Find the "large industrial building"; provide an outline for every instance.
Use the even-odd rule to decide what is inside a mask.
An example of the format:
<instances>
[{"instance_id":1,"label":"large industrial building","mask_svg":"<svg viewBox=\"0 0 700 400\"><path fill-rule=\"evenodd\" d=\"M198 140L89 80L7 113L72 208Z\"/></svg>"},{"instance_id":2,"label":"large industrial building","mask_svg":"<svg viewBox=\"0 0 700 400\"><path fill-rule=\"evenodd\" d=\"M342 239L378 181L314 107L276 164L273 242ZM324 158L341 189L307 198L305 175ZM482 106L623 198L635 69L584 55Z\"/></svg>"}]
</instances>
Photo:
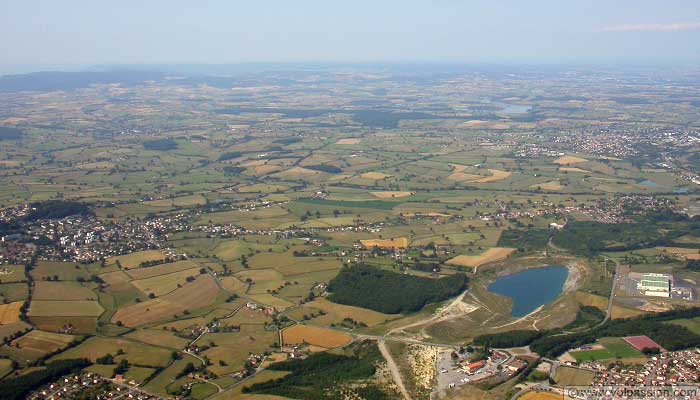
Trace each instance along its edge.
<instances>
[{"instance_id":1,"label":"large industrial building","mask_svg":"<svg viewBox=\"0 0 700 400\"><path fill-rule=\"evenodd\" d=\"M638 285L638 289L647 296L666 297L670 297L673 284L673 278L671 275L654 273L644 273L641 278Z\"/></svg>"}]
</instances>

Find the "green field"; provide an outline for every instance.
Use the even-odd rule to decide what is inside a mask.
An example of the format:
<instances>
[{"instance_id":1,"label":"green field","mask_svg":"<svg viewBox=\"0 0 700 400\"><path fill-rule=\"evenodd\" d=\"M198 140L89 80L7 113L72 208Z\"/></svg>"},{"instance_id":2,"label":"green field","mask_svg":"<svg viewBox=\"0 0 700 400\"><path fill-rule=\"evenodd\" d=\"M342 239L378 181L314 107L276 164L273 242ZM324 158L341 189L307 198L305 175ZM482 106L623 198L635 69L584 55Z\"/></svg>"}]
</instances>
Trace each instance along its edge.
<instances>
[{"instance_id":1,"label":"green field","mask_svg":"<svg viewBox=\"0 0 700 400\"><path fill-rule=\"evenodd\" d=\"M617 338L611 338L607 339L601 339L598 343L605 348L601 349L571 352L570 354L578 361L593 361L611 359L618 359L642 356L641 352L633 348L621 339Z\"/></svg>"}]
</instances>

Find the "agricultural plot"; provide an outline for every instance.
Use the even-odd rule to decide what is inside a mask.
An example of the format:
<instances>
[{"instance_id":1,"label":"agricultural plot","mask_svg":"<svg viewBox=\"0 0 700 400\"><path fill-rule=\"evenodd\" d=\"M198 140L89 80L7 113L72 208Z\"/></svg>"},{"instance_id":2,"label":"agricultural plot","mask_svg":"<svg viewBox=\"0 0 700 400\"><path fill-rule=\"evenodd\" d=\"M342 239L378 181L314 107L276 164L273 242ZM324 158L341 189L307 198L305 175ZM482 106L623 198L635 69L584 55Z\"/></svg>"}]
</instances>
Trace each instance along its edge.
<instances>
[{"instance_id":1,"label":"agricultural plot","mask_svg":"<svg viewBox=\"0 0 700 400\"><path fill-rule=\"evenodd\" d=\"M210 343L214 343L216 347L211 347L203 353L211 360L213 364L210 368L215 374L220 375L240 370L243 366L249 354L252 353L258 354L270 350L275 343L278 342L278 335L276 329L266 330L264 326L258 325L240 325L240 332L214 333L207 333L195 343L207 346ZM223 360L223 364L219 362Z\"/></svg>"},{"instance_id":2,"label":"agricultural plot","mask_svg":"<svg viewBox=\"0 0 700 400\"><path fill-rule=\"evenodd\" d=\"M415 192L403 191L382 191L378 192L371 192L372 196L382 199L391 198L398 198L407 197L415 194Z\"/></svg>"},{"instance_id":3,"label":"agricultural plot","mask_svg":"<svg viewBox=\"0 0 700 400\"><path fill-rule=\"evenodd\" d=\"M447 264L467 267L471 267L475 269L482 265L493 262L505 259L513 253L516 250L512 248L507 248L493 247L478 255L473 256L459 255L447 261Z\"/></svg>"},{"instance_id":4,"label":"agricultural plot","mask_svg":"<svg viewBox=\"0 0 700 400\"><path fill-rule=\"evenodd\" d=\"M94 334L96 331L98 318L90 316L32 316L30 320L33 325L39 329L52 332L69 332L72 334Z\"/></svg>"},{"instance_id":5,"label":"agricultural plot","mask_svg":"<svg viewBox=\"0 0 700 400\"><path fill-rule=\"evenodd\" d=\"M193 268L159 275L144 279L138 279L131 282L131 284L144 293L153 294L157 296L161 296L171 292L185 285L188 281L188 279L192 279L200 274L199 268Z\"/></svg>"},{"instance_id":6,"label":"agricultural plot","mask_svg":"<svg viewBox=\"0 0 700 400\"><path fill-rule=\"evenodd\" d=\"M162 297L125 306L118 309L111 319L113 323L121 323L126 326L135 327L168 319L172 319L176 315L182 316L185 311L191 311L210 306L216 301L220 289L209 274L198 276L194 282L188 283Z\"/></svg>"},{"instance_id":7,"label":"agricultural plot","mask_svg":"<svg viewBox=\"0 0 700 400\"><path fill-rule=\"evenodd\" d=\"M36 360L66 347L77 338L73 336L36 330L33 330L28 333L16 339L8 346L4 346L0 349L0 353L4 353L19 362L25 362L28 360Z\"/></svg>"},{"instance_id":8,"label":"agricultural plot","mask_svg":"<svg viewBox=\"0 0 700 400\"><path fill-rule=\"evenodd\" d=\"M0 284L7 283L11 283L22 282L26 281L25 270L24 266L18 265L2 265L0 268Z\"/></svg>"},{"instance_id":9,"label":"agricultural plot","mask_svg":"<svg viewBox=\"0 0 700 400\"><path fill-rule=\"evenodd\" d=\"M565 386L579 386L590 385L595 375L595 372L574 368L564 366L560 366L556 371L554 379L558 385Z\"/></svg>"},{"instance_id":10,"label":"agricultural plot","mask_svg":"<svg viewBox=\"0 0 700 400\"><path fill-rule=\"evenodd\" d=\"M167 256L161 250L148 250L146 251L136 252L115 257L111 257L107 259L107 264L120 264L123 269L130 269L139 267L141 263L162 260Z\"/></svg>"},{"instance_id":11,"label":"agricultural plot","mask_svg":"<svg viewBox=\"0 0 700 400\"><path fill-rule=\"evenodd\" d=\"M104 312L104 308L96 301L36 301L32 300L28 313L28 317L43 317L47 316L56 317L96 317L100 315Z\"/></svg>"},{"instance_id":12,"label":"agricultural plot","mask_svg":"<svg viewBox=\"0 0 700 400\"><path fill-rule=\"evenodd\" d=\"M12 335L18 334L29 330L32 328L31 325L23 321L18 321L16 322L8 323L4 324L0 324L0 340L4 341L4 340Z\"/></svg>"},{"instance_id":13,"label":"agricultural plot","mask_svg":"<svg viewBox=\"0 0 700 400\"><path fill-rule=\"evenodd\" d=\"M134 280L141 280L186 270L190 270L199 266L191 260L182 260L171 263L162 264L150 267L138 268L130 269L122 273ZM110 274L117 274L122 272L118 271ZM109 274L105 274L100 276L103 277Z\"/></svg>"},{"instance_id":14,"label":"agricultural plot","mask_svg":"<svg viewBox=\"0 0 700 400\"><path fill-rule=\"evenodd\" d=\"M165 330L151 329L138 329L123 336L123 337L141 342L147 344L168 347L178 350L185 348L189 344L189 340L176 336L171 332Z\"/></svg>"},{"instance_id":15,"label":"agricultural plot","mask_svg":"<svg viewBox=\"0 0 700 400\"><path fill-rule=\"evenodd\" d=\"M360 241L363 247L370 249L374 247L383 248L397 248L402 249L408 247L408 239L404 237L397 237L399 238L383 239L365 239Z\"/></svg>"},{"instance_id":16,"label":"agricultural plot","mask_svg":"<svg viewBox=\"0 0 700 400\"><path fill-rule=\"evenodd\" d=\"M583 163L588 161L589 160L583 158L574 156L567 155L556 159L552 161L553 163L561 165L569 165Z\"/></svg>"},{"instance_id":17,"label":"agricultural plot","mask_svg":"<svg viewBox=\"0 0 700 400\"><path fill-rule=\"evenodd\" d=\"M470 181L470 183L489 183L501 181L510 177L512 173L508 171L499 170L495 169L487 169L490 175L485 177Z\"/></svg>"},{"instance_id":18,"label":"agricultural plot","mask_svg":"<svg viewBox=\"0 0 700 400\"><path fill-rule=\"evenodd\" d=\"M82 283L67 281L59 282L39 281L34 284L34 292L32 297L32 301L49 301L53 300L60 301L96 301L98 296L94 291L96 285L91 283Z\"/></svg>"},{"instance_id":19,"label":"agricultural plot","mask_svg":"<svg viewBox=\"0 0 700 400\"><path fill-rule=\"evenodd\" d=\"M5 284L0 284L0 299L4 302L12 302L23 301L28 299L29 294L28 285L25 283L9 283Z\"/></svg>"},{"instance_id":20,"label":"agricultural plot","mask_svg":"<svg viewBox=\"0 0 700 400\"><path fill-rule=\"evenodd\" d=\"M579 362L586 361L593 361L609 359L617 359L622 358L637 357L642 355L639 351L633 348L621 339L617 338L611 338L607 339L600 339L598 349L569 352L569 354Z\"/></svg>"},{"instance_id":21,"label":"agricultural plot","mask_svg":"<svg viewBox=\"0 0 700 400\"><path fill-rule=\"evenodd\" d=\"M332 324L340 324L344 319L349 319L363 323L370 327L395 319L401 318L395 315L385 314L375 311L363 308L350 306L334 303L322 298L320 298L304 304L304 307L313 310L322 310L327 314L313 319L310 323L314 325L324 325L328 326Z\"/></svg>"},{"instance_id":22,"label":"agricultural plot","mask_svg":"<svg viewBox=\"0 0 700 400\"><path fill-rule=\"evenodd\" d=\"M285 345L295 345L306 344L320 347L330 349L344 346L350 343L353 339L350 335L340 332L308 325L297 324L282 331L282 338Z\"/></svg>"},{"instance_id":23,"label":"agricultural plot","mask_svg":"<svg viewBox=\"0 0 700 400\"><path fill-rule=\"evenodd\" d=\"M112 354L117 362L122 359L127 359L131 364L156 367L165 367L171 360L171 350L139 343L139 342L124 339L100 337L95 336L87 339L81 344L53 357L52 360L60 359L87 358L93 362L98 358L102 357L108 354ZM123 355L117 355L120 349Z\"/></svg>"},{"instance_id":24,"label":"agricultural plot","mask_svg":"<svg viewBox=\"0 0 700 400\"><path fill-rule=\"evenodd\" d=\"M98 271L99 266L94 264L87 265L75 263L64 262L39 261L35 267L31 270L30 274L35 281L41 281L50 279L64 281L74 281L80 279L87 281L89 281L92 275Z\"/></svg>"},{"instance_id":25,"label":"agricultural plot","mask_svg":"<svg viewBox=\"0 0 700 400\"><path fill-rule=\"evenodd\" d=\"M20 309L24 302L14 302L12 303L4 304L0 305L0 325L8 324L12 324L20 321Z\"/></svg>"},{"instance_id":26,"label":"agricultural plot","mask_svg":"<svg viewBox=\"0 0 700 400\"><path fill-rule=\"evenodd\" d=\"M145 385L144 389L152 393L158 394L162 396L169 396L168 388L177 389L173 384L176 379L178 374L185 368L188 363L192 363L196 367L201 366L201 361L193 356L185 354L182 359L175 361L162 371L156 375Z\"/></svg>"}]
</instances>

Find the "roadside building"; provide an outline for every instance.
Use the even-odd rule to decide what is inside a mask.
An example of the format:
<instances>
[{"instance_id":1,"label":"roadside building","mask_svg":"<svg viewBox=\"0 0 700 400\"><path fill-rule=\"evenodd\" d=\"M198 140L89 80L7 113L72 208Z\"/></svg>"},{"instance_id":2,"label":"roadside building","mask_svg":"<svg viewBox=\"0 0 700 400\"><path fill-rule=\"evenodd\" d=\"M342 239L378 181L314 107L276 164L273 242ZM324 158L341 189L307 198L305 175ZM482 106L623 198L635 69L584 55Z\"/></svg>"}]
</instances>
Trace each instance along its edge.
<instances>
[{"instance_id":1,"label":"roadside building","mask_svg":"<svg viewBox=\"0 0 700 400\"><path fill-rule=\"evenodd\" d=\"M467 364L464 368L465 372L469 374L473 374L486 365L486 360L481 360L476 362Z\"/></svg>"}]
</instances>

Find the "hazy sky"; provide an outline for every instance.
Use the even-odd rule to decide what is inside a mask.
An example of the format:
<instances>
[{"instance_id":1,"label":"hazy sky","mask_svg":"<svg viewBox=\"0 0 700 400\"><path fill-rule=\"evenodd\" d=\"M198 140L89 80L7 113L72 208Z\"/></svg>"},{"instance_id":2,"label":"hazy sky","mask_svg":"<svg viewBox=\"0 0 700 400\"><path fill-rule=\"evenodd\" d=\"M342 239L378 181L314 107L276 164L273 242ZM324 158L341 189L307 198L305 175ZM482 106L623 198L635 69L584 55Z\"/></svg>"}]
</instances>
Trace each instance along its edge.
<instances>
[{"instance_id":1,"label":"hazy sky","mask_svg":"<svg viewBox=\"0 0 700 400\"><path fill-rule=\"evenodd\" d=\"M0 0L0 66L6 69L19 65L44 66L53 65L163 63L226 63L280 61L341 62L386 61L439 61L518 63L700 63L700 0L512 0L424 0L273 0L217 1L195 0L86 1L58 0Z\"/></svg>"}]
</instances>

